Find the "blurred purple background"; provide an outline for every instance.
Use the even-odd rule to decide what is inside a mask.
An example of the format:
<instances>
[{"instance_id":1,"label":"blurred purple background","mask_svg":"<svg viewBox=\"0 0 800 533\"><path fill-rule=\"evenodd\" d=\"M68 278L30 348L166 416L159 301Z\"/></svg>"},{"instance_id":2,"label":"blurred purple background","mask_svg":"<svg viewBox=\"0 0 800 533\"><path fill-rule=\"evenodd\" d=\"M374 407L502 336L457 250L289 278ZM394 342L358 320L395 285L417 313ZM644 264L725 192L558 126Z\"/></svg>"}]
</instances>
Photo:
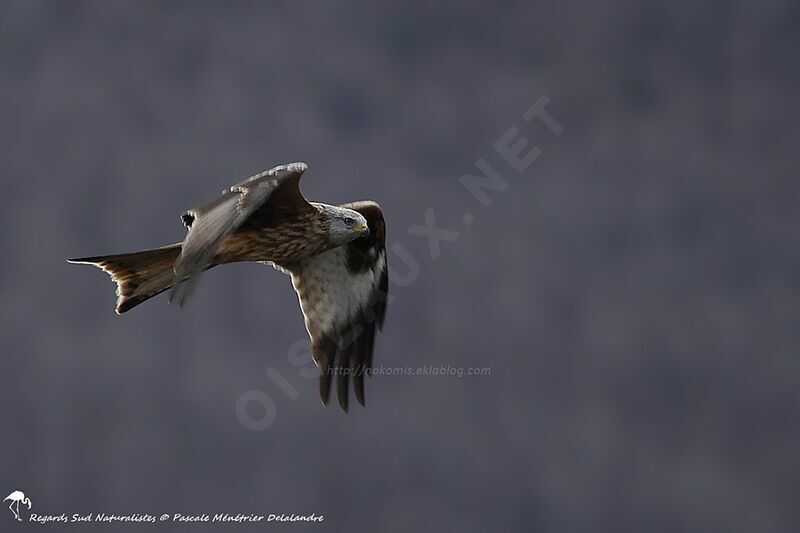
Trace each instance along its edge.
<instances>
[{"instance_id":1,"label":"blurred purple background","mask_svg":"<svg viewBox=\"0 0 800 533\"><path fill-rule=\"evenodd\" d=\"M296 2L3 2L0 11L0 152L5 199L0 211L2 312L0 491L25 490L38 513L324 513L322 528L337 531L706 531L789 532L800 527L796 498L800 471L800 197L797 94L800 89L800 4L790 1L669 3L611 0L600 2L425 2L394 8L367 2L340 5ZM377 365L492 367L489 377L375 376L367 384L368 409L353 408L349 415L319 405L316 380L304 378L287 355L306 330L288 278L260 264L231 265L206 274L192 305L180 311L160 297L119 318L114 313L113 285L101 271L65 263L67 257L131 251L182 240L179 214L254 172L297 159L310 164L302 189L309 199L333 204L368 198L380 202L388 219L389 241L407 248L419 263L419 277L406 287L391 286L395 298L375 355ZM484 156L510 184L484 209L458 182ZM543 153L521 176L494 151L491 144L512 125ZM264 431L248 430L235 411L240 396L255 389L275 401L275 421ZM431 207L440 227L460 232L432 261L426 239L407 233ZM542 94L565 131L558 136L520 116ZM265 373L271 366L299 393L293 400ZM472 227L460 222L465 212L475 213Z\"/></svg>"}]
</instances>

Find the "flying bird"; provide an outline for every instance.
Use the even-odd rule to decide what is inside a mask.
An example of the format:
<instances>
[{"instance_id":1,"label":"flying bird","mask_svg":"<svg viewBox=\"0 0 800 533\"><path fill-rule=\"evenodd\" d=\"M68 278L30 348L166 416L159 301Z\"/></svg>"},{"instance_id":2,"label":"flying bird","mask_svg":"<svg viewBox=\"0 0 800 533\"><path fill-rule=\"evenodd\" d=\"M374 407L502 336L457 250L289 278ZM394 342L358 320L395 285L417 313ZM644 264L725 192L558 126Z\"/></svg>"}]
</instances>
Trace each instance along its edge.
<instances>
[{"instance_id":1,"label":"flying bird","mask_svg":"<svg viewBox=\"0 0 800 533\"><path fill-rule=\"evenodd\" d=\"M384 218L380 206L372 201L360 201L337 206L307 201L299 191L299 180L308 167L305 163L297 162L276 167L253 176L222 192L221 196L202 206L186 211L181 218L188 231L183 242L140 252L72 259L68 262L93 265L107 272L117 285L116 313L120 314L169 289L171 302L184 305L192 293L202 272L222 264L246 261L266 263L290 275L304 316L314 361L320 370L319 392L323 405L328 403L332 381L335 376L338 405L346 412L348 408L349 378L352 374L356 401L365 406L364 377L371 369L376 330L382 328L386 311L388 276Z\"/></svg>"}]
</instances>

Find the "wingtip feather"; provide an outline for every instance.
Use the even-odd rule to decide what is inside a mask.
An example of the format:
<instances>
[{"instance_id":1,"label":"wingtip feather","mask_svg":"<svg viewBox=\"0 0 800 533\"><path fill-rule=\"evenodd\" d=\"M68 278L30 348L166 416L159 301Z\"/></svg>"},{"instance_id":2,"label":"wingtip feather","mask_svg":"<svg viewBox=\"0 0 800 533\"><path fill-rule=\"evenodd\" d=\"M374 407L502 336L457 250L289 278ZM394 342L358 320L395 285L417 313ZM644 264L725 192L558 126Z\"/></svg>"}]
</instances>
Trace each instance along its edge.
<instances>
[{"instance_id":1,"label":"wingtip feather","mask_svg":"<svg viewBox=\"0 0 800 533\"><path fill-rule=\"evenodd\" d=\"M354 375L354 390L356 399L359 404L363 407L365 407L365 396L364 387L363 374L359 375Z\"/></svg>"}]
</instances>

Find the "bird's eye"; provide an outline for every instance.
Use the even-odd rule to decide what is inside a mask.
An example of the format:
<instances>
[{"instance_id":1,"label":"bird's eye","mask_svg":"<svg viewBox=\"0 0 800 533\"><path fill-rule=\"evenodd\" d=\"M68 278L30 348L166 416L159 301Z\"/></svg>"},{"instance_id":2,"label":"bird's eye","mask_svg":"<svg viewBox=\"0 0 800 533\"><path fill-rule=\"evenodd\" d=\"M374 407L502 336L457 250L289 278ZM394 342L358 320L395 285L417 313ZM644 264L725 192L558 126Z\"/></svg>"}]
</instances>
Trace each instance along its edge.
<instances>
[{"instance_id":1,"label":"bird's eye","mask_svg":"<svg viewBox=\"0 0 800 533\"><path fill-rule=\"evenodd\" d=\"M344 221L346 225L350 226L354 224L355 220L353 218L349 217L345 217Z\"/></svg>"}]
</instances>

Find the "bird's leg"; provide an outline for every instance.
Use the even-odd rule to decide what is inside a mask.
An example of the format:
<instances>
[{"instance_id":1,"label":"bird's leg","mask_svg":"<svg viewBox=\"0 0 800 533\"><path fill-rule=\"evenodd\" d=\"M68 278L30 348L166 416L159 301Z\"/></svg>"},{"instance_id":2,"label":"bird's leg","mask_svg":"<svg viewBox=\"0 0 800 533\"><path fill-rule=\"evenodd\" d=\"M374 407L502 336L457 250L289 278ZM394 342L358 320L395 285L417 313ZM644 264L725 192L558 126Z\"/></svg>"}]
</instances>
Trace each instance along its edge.
<instances>
[{"instance_id":1,"label":"bird's leg","mask_svg":"<svg viewBox=\"0 0 800 533\"><path fill-rule=\"evenodd\" d=\"M15 511L14 506L15 503L19 504L18 503L18 501L11 501L9 508L18 520L20 520L19 516L18 511Z\"/></svg>"}]
</instances>

